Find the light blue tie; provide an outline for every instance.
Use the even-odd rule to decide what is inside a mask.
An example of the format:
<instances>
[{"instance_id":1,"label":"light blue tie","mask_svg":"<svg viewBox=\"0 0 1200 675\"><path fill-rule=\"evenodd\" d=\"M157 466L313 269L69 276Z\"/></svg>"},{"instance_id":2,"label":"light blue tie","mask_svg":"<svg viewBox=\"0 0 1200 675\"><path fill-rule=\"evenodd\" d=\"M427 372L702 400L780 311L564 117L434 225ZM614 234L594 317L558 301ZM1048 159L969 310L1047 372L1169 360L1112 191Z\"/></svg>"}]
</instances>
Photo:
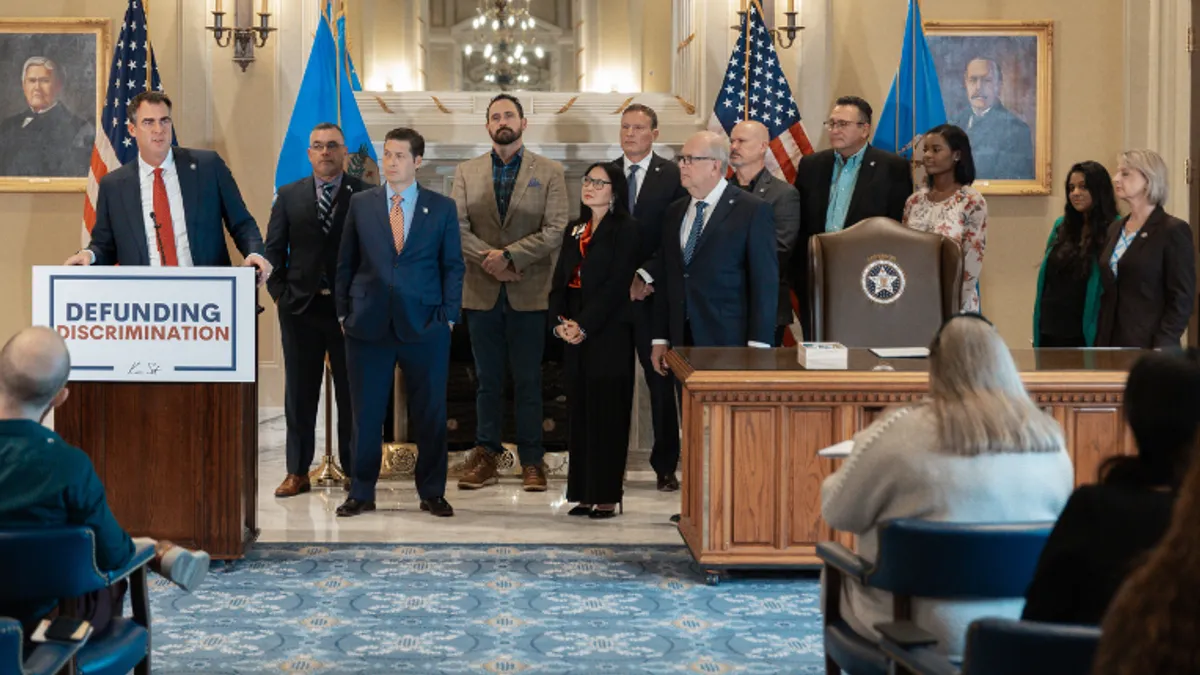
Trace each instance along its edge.
<instances>
[{"instance_id":1,"label":"light blue tie","mask_svg":"<svg viewBox=\"0 0 1200 675\"><path fill-rule=\"evenodd\" d=\"M696 203L696 216L694 220L683 251L683 255L685 266L689 264L694 254L704 223L704 210L708 206L705 202L701 201Z\"/></svg>"},{"instance_id":2,"label":"light blue tie","mask_svg":"<svg viewBox=\"0 0 1200 675\"><path fill-rule=\"evenodd\" d=\"M638 164L630 165L628 183L628 209L631 214L633 212L637 197L637 171L641 168Z\"/></svg>"}]
</instances>

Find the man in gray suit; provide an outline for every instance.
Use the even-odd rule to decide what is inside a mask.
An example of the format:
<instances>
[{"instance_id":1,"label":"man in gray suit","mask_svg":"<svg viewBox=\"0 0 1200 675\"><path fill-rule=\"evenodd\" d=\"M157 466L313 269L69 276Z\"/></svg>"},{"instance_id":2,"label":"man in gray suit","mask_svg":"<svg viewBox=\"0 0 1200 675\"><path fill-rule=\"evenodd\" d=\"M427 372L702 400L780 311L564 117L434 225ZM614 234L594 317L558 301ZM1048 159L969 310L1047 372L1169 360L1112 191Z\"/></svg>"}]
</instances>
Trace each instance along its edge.
<instances>
[{"instance_id":1,"label":"man in gray suit","mask_svg":"<svg viewBox=\"0 0 1200 675\"><path fill-rule=\"evenodd\" d=\"M793 321L793 316L789 285L786 272L797 241L800 227L800 197L798 191L789 183L775 177L764 165L770 141L768 129L759 121L747 120L736 124L731 133L730 165L734 170L734 183L771 205L774 213L780 276L779 296L774 343L776 347L782 346L784 333ZM797 255L805 254L801 250Z\"/></svg>"}]
</instances>

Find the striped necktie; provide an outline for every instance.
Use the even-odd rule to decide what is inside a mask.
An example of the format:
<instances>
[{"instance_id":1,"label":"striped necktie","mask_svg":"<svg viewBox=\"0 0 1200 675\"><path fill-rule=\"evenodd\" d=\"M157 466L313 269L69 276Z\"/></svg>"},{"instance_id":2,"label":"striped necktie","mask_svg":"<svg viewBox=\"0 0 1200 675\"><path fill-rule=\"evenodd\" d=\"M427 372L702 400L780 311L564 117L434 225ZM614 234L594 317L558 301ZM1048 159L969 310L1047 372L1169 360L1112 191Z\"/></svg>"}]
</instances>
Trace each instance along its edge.
<instances>
[{"instance_id":1,"label":"striped necktie","mask_svg":"<svg viewBox=\"0 0 1200 675\"><path fill-rule=\"evenodd\" d=\"M704 225L704 211L708 204L700 200L696 205L696 216L694 220L683 251L683 256L685 265L690 264L693 256L702 230Z\"/></svg>"},{"instance_id":2,"label":"striped necktie","mask_svg":"<svg viewBox=\"0 0 1200 675\"><path fill-rule=\"evenodd\" d=\"M335 188L334 183L325 183L321 185L321 191L318 199L317 208L317 215L322 227L323 233L328 234L332 226L332 211L333 195Z\"/></svg>"}]
</instances>

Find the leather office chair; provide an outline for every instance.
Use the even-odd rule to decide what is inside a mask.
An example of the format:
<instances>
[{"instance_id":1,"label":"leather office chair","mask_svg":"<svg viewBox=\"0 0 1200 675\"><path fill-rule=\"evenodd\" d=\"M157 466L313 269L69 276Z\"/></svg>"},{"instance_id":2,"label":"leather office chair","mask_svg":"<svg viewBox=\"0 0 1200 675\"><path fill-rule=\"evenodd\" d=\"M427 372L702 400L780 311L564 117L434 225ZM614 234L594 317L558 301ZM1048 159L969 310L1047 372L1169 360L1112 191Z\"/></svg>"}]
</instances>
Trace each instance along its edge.
<instances>
[{"instance_id":1,"label":"leather office chair","mask_svg":"<svg viewBox=\"0 0 1200 675\"><path fill-rule=\"evenodd\" d=\"M811 314L814 335L804 337L809 341L836 341L851 347L926 347L943 322L960 309L963 266L960 247L950 239L937 234L915 231L887 218L876 217L864 220L842 231L815 235L809 239L809 280L810 296L807 309Z\"/></svg>"},{"instance_id":2,"label":"leather office chair","mask_svg":"<svg viewBox=\"0 0 1200 675\"><path fill-rule=\"evenodd\" d=\"M910 647L893 640L884 634L882 649L897 666L897 671L923 675L1005 675L1016 673L1023 675L1088 675L1091 671L1101 632L1099 627L1045 623L996 618L986 618L973 621L967 631L965 654L961 669L926 647Z\"/></svg>"},{"instance_id":3,"label":"leather office chair","mask_svg":"<svg viewBox=\"0 0 1200 675\"><path fill-rule=\"evenodd\" d=\"M878 526L878 559L872 564L837 542L822 542L817 545L817 554L824 564L825 584L824 639L827 673L847 672L853 675L886 675L890 661L880 645L856 632L841 615L842 588L846 579L853 579L864 586L890 592L894 600L893 620L912 633L912 599L1002 599L1023 598L1054 522L997 524L981 523L963 524L900 518ZM892 623L875 626L886 637Z\"/></svg>"},{"instance_id":4,"label":"leather office chair","mask_svg":"<svg viewBox=\"0 0 1200 675\"><path fill-rule=\"evenodd\" d=\"M0 675L54 675L67 666L78 651L86 643L88 635L78 642L48 641L38 644L27 656L23 656L23 633L21 623L11 618L0 618ZM90 637L90 627L88 631Z\"/></svg>"},{"instance_id":5,"label":"leather office chair","mask_svg":"<svg viewBox=\"0 0 1200 675\"><path fill-rule=\"evenodd\" d=\"M150 615L146 565L154 558L153 546L139 548L126 568L107 572L99 570L95 561L95 534L90 528L77 526L54 528L0 530L0 578L7 582L0 585L0 601L15 603L35 602L48 599L75 598L110 586L125 578L129 578L129 597L133 618L114 617L102 632L94 632L75 657L75 672L81 675L124 675L132 670L139 675L150 673Z\"/></svg>"}]
</instances>

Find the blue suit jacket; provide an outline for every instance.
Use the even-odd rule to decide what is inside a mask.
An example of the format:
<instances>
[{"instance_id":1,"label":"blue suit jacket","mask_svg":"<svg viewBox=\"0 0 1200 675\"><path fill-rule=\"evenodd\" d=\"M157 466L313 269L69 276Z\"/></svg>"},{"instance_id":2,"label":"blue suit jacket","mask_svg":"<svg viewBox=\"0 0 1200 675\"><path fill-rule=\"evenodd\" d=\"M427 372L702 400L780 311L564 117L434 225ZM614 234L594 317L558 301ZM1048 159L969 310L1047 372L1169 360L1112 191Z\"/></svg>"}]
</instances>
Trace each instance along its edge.
<instances>
[{"instance_id":1,"label":"blue suit jacket","mask_svg":"<svg viewBox=\"0 0 1200 675\"><path fill-rule=\"evenodd\" d=\"M227 266L231 264L224 235L226 229L243 256L264 253L263 239L255 220L246 207L231 172L218 154L212 151L175 147L173 151L183 203L190 252L194 266ZM139 163L135 158L100 180L95 221L88 248L95 254L95 265L148 265L150 260L141 197Z\"/></svg>"},{"instance_id":2,"label":"blue suit jacket","mask_svg":"<svg viewBox=\"0 0 1200 675\"><path fill-rule=\"evenodd\" d=\"M398 340L409 342L423 340L436 330L446 329L448 322L457 322L462 300L463 279L465 271L456 206L453 199L419 187L410 230L401 253L397 256L390 226L385 185L353 195L346 218L339 253L335 287L336 312L343 323L346 334L357 339L373 341L384 339L390 323Z\"/></svg>"},{"instance_id":3,"label":"blue suit jacket","mask_svg":"<svg viewBox=\"0 0 1200 675\"><path fill-rule=\"evenodd\" d=\"M665 215L661 253L666 279L658 279L654 339L669 339L673 346L747 346L749 340L773 345L779 287L778 261L773 210L769 204L730 183L723 192L699 238L691 263L684 265L680 236L690 197L679 199L668 208ZM684 319L690 321L693 340L692 345L684 343Z\"/></svg>"}]
</instances>

